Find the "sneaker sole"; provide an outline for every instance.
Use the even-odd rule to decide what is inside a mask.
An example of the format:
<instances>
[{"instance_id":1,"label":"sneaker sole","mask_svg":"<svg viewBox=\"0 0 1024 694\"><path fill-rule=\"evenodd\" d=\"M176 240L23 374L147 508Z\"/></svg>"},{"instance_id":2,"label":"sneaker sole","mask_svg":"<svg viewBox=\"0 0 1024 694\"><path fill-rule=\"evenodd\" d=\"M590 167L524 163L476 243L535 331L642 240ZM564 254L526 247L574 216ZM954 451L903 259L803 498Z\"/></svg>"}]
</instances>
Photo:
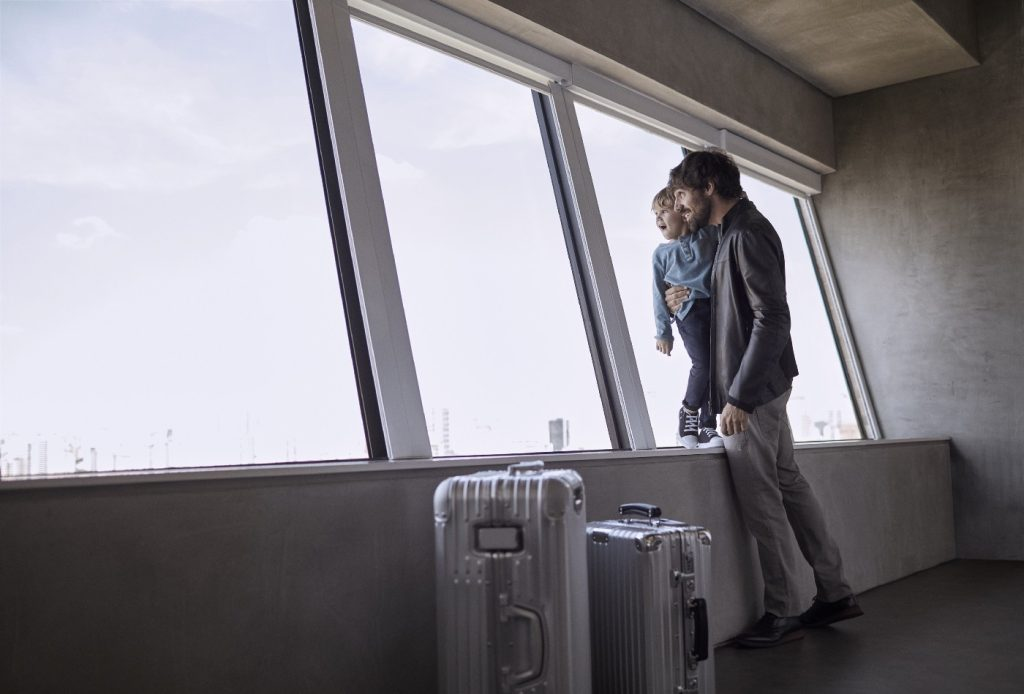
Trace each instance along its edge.
<instances>
[{"instance_id":1,"label":"sneaker sole","mask_svg":"<svg viewBox=\"0 0 1024 694\"><path fill-rule=\"evenodd\" d=\"M797 629L774 641L745 640L741 637L736 637L735 642L738 646L745 648L770 648L803 639L805 635L803 629Z\"/></svg>"},{"instance_id":2,"label":"sneaker sole","mask_svg":"<svg viewBox=\"0 0 1024 694\"><path fill-rule=\"evenodd\" d=\"M720 438L714 442L702 443L697 445L697 448L705 448L703 449L712 448L724 448L724 443Z\"/></svg>"},{"instance_id":3,"label":"sneaker sole","mask_svg":"<svg viewBox=\"0 0 1024 694\"><path fill-rule=\"evenodd\" d=\"M696 437L679 437L677 434L676 440L677 446L682 447L688 449L697 449L700 445L698 442ZM692 439L692 441L688 441L688 439Z\"/></svg>"},{"instance_id":4,"label":"sneaker sole","mask_svg":"<svg viewBox=\"0 0 1024 694\"><path fill-rule=\"evenodd\" d=\"M858 606L846 608L826 619L810 623L803 623L804 628L820 628L838 622L862 616L865 612Z\"/></svg>"}]
</instances>

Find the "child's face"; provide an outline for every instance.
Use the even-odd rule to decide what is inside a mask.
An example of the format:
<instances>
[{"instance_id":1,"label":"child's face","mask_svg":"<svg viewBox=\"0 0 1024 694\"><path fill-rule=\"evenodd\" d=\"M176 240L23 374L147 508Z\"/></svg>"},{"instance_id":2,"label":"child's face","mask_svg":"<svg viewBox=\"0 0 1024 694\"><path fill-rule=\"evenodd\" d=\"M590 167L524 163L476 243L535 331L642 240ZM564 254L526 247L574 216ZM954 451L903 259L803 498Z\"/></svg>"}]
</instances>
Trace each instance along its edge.
<instances>
[{"instance_id":1,"label":"child's face","mask_svg":"<svg viewBox=\"0 0 1024 694\"><path fill-rule=\"evenodd\" d=\"M655 211L656 217L656 224L666 240L677 240L684 232L685 228L685 224L683 215L668 207L660 207Z\"/></svg>"}]
</instances>

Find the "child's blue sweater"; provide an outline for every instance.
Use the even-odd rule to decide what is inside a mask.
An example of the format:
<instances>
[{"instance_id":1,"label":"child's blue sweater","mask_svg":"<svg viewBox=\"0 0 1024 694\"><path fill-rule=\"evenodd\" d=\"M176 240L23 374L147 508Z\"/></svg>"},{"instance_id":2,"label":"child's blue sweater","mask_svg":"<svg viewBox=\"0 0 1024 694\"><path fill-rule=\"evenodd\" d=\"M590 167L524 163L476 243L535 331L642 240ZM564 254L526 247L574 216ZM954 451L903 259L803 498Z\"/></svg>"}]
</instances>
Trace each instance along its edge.
<instances>
[{"instance_id":1,"label":"child's blue sweater","mask_svg":"<svg viewBox=\"0 0 1024 694\"><path fill-rule=\"evenodd\" d=\"M691 290L690 299L684 302L676 313L675 318L682 320L692 308L694 299L700 298L705 299L710 298L711 271L719 241L719 227L710 225L692 233L681 236L678 240L664 243L656 247L652 257L653 273L653 302L657 339L672 341L672 316L663 297L668 286L688 286Z\"/></svg>"}]
</instances>

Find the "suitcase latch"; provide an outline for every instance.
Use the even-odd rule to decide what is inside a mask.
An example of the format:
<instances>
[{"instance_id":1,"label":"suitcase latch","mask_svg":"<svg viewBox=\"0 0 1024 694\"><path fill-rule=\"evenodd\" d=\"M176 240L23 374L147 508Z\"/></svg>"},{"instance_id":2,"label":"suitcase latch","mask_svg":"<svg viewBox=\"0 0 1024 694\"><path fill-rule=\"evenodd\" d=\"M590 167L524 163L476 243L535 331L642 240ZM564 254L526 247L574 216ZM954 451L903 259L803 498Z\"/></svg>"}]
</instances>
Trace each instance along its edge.
<instances>
[{"instance_id":1,"label":"suitcase latch","mask_svg":"<svg viewBox=\"0 0 1024 694\"><path fill-rule=\"evenodd\" d=\"M661 537L657 535L646 535L635 540L636 549L641 552L650 552L659 549L663 541Z\"/></svg>"}]
</instances>

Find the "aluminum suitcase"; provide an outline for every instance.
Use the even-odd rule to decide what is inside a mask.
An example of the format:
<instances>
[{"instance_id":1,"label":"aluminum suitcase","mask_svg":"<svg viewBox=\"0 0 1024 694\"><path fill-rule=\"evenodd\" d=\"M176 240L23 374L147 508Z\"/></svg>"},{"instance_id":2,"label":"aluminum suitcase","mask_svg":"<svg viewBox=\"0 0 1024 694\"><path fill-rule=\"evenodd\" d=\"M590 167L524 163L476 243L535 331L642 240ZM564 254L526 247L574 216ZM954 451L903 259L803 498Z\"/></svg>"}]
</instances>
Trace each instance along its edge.
<instances>
[{"instance_id":1,"label":"aluminum suitcase","mask_svg":"<svg viewBox=\"0 0 1024 694\"><path fill-rule=\"evenodd\" d=\"M437 488L434 495L440 694L591 694L584 488L578 473L570 470L545 470L541 461L511 465L506 472L485 472L446 479Z\"/></svg>"},{"instance_id":2,"label":"aluminum suitcase","mask_svg":"<svg viewBox=\"0 0 1024 694\"><path fill-rule=\"evenodd\" d=\"M715 688L713 653L709 643L708 600L711 536L704 528L661 518L660 508L647 504L625 504L619 508L621 519L588 523L587 536L594 694L713 694Z\"/></svg>"}]
</instances>

